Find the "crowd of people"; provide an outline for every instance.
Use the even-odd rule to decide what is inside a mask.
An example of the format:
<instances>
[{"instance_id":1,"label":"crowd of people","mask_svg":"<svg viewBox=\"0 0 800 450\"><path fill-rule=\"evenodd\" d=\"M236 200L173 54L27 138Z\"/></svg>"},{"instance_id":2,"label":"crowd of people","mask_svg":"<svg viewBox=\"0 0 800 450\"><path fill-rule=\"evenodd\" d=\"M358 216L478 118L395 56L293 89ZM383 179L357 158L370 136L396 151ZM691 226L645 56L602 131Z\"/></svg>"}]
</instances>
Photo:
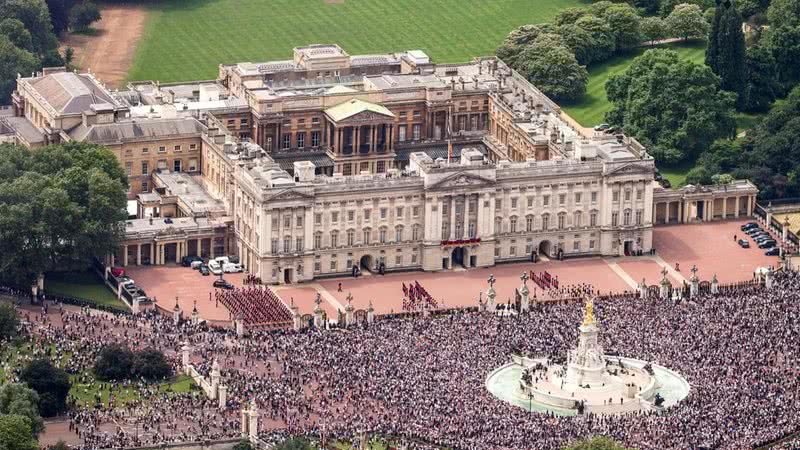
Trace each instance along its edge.
<instances>
[{"instance_id":1,"label":"crowd of people","mask_svg":"<svg viewBox=\"0 0 800 450\"><path fill-rule=\"evenodd\" d=\"M103 343L116 341L161 349L178 364L178 351L185 341L191 346L193 364L205 368L218 359L228 391L228 408L220 411L200 395L168 395L144 385L136 387L140 401L115 408L76 404L70 419L81 449L123 447L135 442L152 444L239 436L239 410L254 399L261 412L261 433L352 439L365 433L389 436L432 448L438 446L456 449L558 449L584 436L603 435L639 449L744 449L770 442L800 430L800 274L777 273L773 289L750 284L689 300L640 299L622 295L598 301L594 306L605 350L668 367L686 378L692 387L686 399L662 413L571 417L532 413L497 399L484 388L488 373L510 361L513 351L556 357L575 345L583 311L580 303L535 304L530 313L514 316L459 312L444 316L379 320L372 325L333 331L322 330L258 332L239 338L229 331L211 330L186 322L177 325L158 315L124 316L55 307L29 310L26 320L37 349L56 359L62 354L71 373L81 373L90 365ZM159 411L148 416L142 411Z\"/></svg>"},{"instance_id":2,"label":"crowd of people","mask_svg":"<svg viewBox=\"0 0 800 450\"><path fill-rule=\"evenodd\" d=\"M242 288L236 288L229 290L215 289L216 302L223 304L230 312L234 319L241 317L248 326L255 327L267 325L282 324L292 321L292 314L275 293L266 286L251 286Z\"/></svg>"},{"instance_id":3,"label":"crowd of people","mask_svg":"<svg viewBox=\"0 0 800 450\"><path fill-rule=\"evenodd\" d=\"M402 285L403 296L402 305L402 311L411 312L426 310L436 310L438 307L438 303L417 280L407 286L404 282Z\"/></svg>"}]
</instances>

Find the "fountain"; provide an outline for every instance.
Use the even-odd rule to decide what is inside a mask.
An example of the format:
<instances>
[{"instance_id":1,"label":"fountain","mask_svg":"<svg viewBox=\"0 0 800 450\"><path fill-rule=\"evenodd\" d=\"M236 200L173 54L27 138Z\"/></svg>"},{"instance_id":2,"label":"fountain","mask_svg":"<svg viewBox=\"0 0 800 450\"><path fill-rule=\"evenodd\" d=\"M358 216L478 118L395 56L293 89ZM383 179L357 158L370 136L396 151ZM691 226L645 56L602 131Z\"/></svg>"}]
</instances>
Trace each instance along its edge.
<instances>
[{"instance_id":1,"label":"fountain","mask_svg":"<svg viewBox=\"0 0 800 450\"><path fill-rule=\"evenodd\" d=\"M586 301L577 347L567 352L565 364L559 364L546 357L529 357L514 356L512 362L492 372L486 382L487 389L501 399L531 411L550 412L561 415L572 415L583 412L598 414L612 414L651 410L662 410L677 403L688 395L689 385L685 379L670 369L641 360L605 354L598 340L600 330L594 317L593 300Z\"/></svg>"}]
</instances>

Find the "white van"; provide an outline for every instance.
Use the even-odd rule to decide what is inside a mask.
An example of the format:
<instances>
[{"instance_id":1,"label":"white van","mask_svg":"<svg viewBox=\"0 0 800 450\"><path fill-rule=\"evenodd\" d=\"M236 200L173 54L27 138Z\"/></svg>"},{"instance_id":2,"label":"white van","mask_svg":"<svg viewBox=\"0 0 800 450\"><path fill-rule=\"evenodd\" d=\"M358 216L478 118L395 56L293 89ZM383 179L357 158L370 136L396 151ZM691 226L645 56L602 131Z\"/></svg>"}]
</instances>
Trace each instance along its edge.
<instances>
[{"instance_id":1,"label":"white van","mask_svg":"<svg viewBox=\"0 0 800 450\"><path fill-rule=\"evenodd\" d=\"M223 271L226 273L238 273L243 271L242 265L238 263L232 263L228 262L223 264Z\"/></svg>"},{"instance_id":2,"label":"white van","mask_svg":"<svg viewBox=\"0 0 800 450\"><path fill-rule=\"evenodd\" d=\"M219 257L214 258L214 261L217 261L221 266L225 266L223 265L231 262L227 256L221 256Z\"/></svg>"},{"instance_id":3,"label":"white van","mask_svg":"<svg viewBox=\"0 0 800 450\"><path fill-rule=\"evenodd\" d=\"M223 268L221 263L216 260L210 260L208 264L209 269L211 273L215 275L219 275L223 273Z\"/></svg>"}]
</instances>

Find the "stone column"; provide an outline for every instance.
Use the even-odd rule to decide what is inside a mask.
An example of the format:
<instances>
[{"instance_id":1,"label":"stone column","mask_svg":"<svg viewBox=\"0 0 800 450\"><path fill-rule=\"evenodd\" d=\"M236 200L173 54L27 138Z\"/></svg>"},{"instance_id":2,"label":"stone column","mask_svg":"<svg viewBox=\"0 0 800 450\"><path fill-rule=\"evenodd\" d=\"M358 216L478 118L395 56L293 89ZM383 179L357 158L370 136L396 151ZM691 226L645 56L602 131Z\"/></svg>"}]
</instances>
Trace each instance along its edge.
<instances>
[{"instance_id":1,"label":"stone column","mask_svg":"<svg viewBox=\"0 0 800 450\"><path fill-rule=\"evenodd\" d=\"M222 410L226 409L227 405L227 386L225 385L220 385L218 388L218 407L221 411Z\"/></svg>"},{"instance_id":2,"label":"stone column","mask_svg":"<svg viewBox=\"0 0 800 450\"><path fill-rule=\"evenodd\" d=\"M361 127L360 126L356 126L352 128L354 133L353 138L353 149L354 153L359 152L360 150ZM359 168L356 172L356 174L360 173L360 165L359 163Z\"/></svg>"},{"instance_id":3,"label":"stone column","mask_svg":"<svg viewBox=\"0 0 800 450\"><path fill-rule=\"evenodd\" d=\"M725 197L723 200L723 219L726 219L727 217L728 205L729 197Z\"/></svg>"},{"instance_id":4,"label":"stone column","mask_svg":"<svg viewBox=\"0 0 800 450\"><path fill-rule=\"evenodd\" d=\"M771 267L769 267L765 275L765 287L770 290L773 286L773 280L774 282L773 276L773 272Z\"/></svg>"},{"instance_id":5,"label":"stone column","mask_svg":"<svg viewBox=\"0 0 800 450\"><path fill-rule=\"evenodd\" d=\"M259 422L259 415L258 408L254 400L252 400L250 408L250 412L248 420L249 424L248 426L249 436L251 442L257 439L258 434Z\"/></svg>"},{"instance_id":6,"label":"stone column","mask_svg":"<svg viewBox=\"0 0 800 450\"><path fill-rule=\"evenodd\" d=\"M123 262L122 267L126 267L128 263L128 246L126 243L123 247Z\"/></svg>"},{"instance_id":7,"label":"stone column","mask_svg":"<svg viewBox=\"0 0 800 450\"><path fill-rule=\"evenodd\" d=\"M496 297L496 292L493 286L490 286L487 293L487 308L489 312L494 313L496 310L496 305L495 301Z\"/></svg>"},{"instance_id":8,"label":"stone column","mask_svg":"<svg viewBox=\"0 0 800 450\"><path fill-rule=\"evenodd\" d=\"M718 294L719 290L719 285L716 274L714 274L712 278L711 283L710 289L712 294ZM737 204L738 202L738 197L737 199Z\"/></svg>"},{"instance_id":9,"label":"stone column","mask_svg":"<svg viewBox=\"0 0 800 450\"><path fill-rule=\"evenodd\" d=\"M450 212L449 235L449 239L452 240L456 239L455 233L456 227L456 196L451 194L450 199Z\"/></svg>"},{"instance_id":10,"label":"stone column","mask_svg":"<svg viewBox=\"0 0 800 450\"><path fill-rule=\"evenodd\" d=\"M156 243L152 241L151 242L149 247L150 249L150 264L153 265L157 264L155 257L155 249Z\"/></svg>"},{"instance_id":11,"label":"stone column","mask_svg":"<svg viewBox=\"0 0 800 450\"><path fill-rule=\"evenodd\" d=\"M739 217L740 205L740 198L741 197L738 196L734 197L735 201L735 206L734 217L737 218Z\"/></svg>"},{"instance_id":12,"label":"stone column","mask_svg":"<svg viewBox=\"0 0 800 450\"><path fill-rule=\"evenodd\" d=\"M470 238L469 233L469 209L470 199L471 197L469 193L464 196L464 208L463 212L464 216L464 221L462 237L464 239Z\"/></svg>"},{"instance_id":13,"label":"stone column","mask_svg":"<svg viewBox=\"0 0 800 450\"><path fill-rule=\"evenodd\" d=\"M188 373L188 368L190 364L190 348L187 343L184 342L181 348L181 355L182 365L184 373Z\"/></svg>"},{"instance_id":14,"label":"stone column","mask_svg":"<svg viewBox=\"0 0 800 450\"><path fill-rule=\"evenodd\" d=\"M753 213L754 207L753 196L748 196L748 199L747 216L750 217L754 214Z\"/></svg>"},{"instance_id":15,"label":"stone column","mask_svg":"<svg viewBox=\"0 0 800 450\"><path fill-rule=\"evenodd\" d=\"M697 270L696 266L693 266L691 270L692 274L690 281L690 297L692 298L696 297L699 293L699 279L696 274Z\"/></svg>"},{"instance_id":16,"label":"stone column","mask_svg":"<svg viewBox=\"0 0 800 450\"><path fill-rule=\"evenodd\" d=\"M477 210L476 223L475 238L480 238L483 230L482 220L486 220L484 218L485 213L484 209L485 194L477 194Z\"/></svg>"},{"instance_id":17,"label":"stone column","mask_svg":"<svg viewBox=\"0 0 800 450\"><path fill-rule=\"evenodd\" d=\"M370 300L367 312L367 322L370 326L374 321L374 307L373 309L372 301Z\"/></svg>"},{"instance_id":18,"label":"stone column","mask_svg":"<svg viewBox=\"0 0 800 450\"><path fill-rule=\"evenodd\" d=\"M218 360L214 359L211 370L210 374L211 382L211 393L210 398L213 399L216 397L218 388L220 384L220 380L221 376Z\"/></svg>"},{"instance_id":19,"label":"stone column","mask_svg":"<svg viewBox=\"0 0 800 450\"><path fill-rule=\"evenodd\" d=\"M137 244L136 257L136 262L137 266L140 266L141 264L141 244Z\"/></svg>"}]
</instances>

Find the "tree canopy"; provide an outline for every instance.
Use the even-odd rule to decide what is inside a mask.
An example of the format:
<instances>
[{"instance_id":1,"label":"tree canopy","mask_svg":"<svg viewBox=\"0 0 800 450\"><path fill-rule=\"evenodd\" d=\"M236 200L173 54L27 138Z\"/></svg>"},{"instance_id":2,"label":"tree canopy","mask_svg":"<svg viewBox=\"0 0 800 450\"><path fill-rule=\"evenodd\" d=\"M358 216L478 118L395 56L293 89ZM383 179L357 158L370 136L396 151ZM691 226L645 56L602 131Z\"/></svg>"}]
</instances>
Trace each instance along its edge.
<instances>
[{"instance_id":1,"label":"tree canopy","mask_svg":"<svg viewBox=\"0 0 800 450\"><path fill-rule=\"evenodd\" d=\"M135 352L120 344L109 344L101 349L95 362L94 372L98 379L106 381L131 379L139 377L148 380L157 380L170 377L173 371L171 365L161 351L150 348Z\"/></svg>"},{"instance_id":2,"label":"tree canopy","mask_svg":"<svg viewBox=\"0 0 800 450\"><path fill-rule=\"evenodd\" d=\"M709 24L706 20L700 7L694 4L683 3L676 5L674 9L665 20L665 24L669 35L682 38L686 40L705 37L709 31Z\"/></svg>"},{"instance_id":3,"label":"tree canopy","mask_svg":"<svg viewBox=\"0 0 800 450\"><path fill-rule=\"evenodd\" d=\"M16 87L16 80L17 74L30 74L39 68L39 60L30 52L18 47L5 35L0 34L0 103L5 104L10 100L11 94Z\"/></svg>"},{"instance_id":4,"label":"tree canopy","mask_svg":"<svg viewBox=\"0 0 800 450\"><path fill-rule=\"evenodd\" d=\"M31 422L29 418L25 416L12 414L0 415L0 449L5 450L38 450L39 446L33 434Z\"/></svg>"},{"instance_id":5,"label":"tree canopy","mask_svg":"<svg viewBox=\"0 0 800 450\"><path fill-rule=\"evenodd\" d=\"M776 60L780 81L788 85L792 85L800 81L800 64L796 63L800 60L800 2L793 0L772 0L767 11L769 26L767 34L767 44Z\"/></svg>"},{"instance_id":6,"label":"tree canopy","mask_svg":"<svg viewBox=\"0 0 800 450\"><path fill-rule=\"evenodd\" d=\"M747 76L747 70L744 35L742 31L742 18L737 9L735 3L718 5L714 18L714 22L709 37L709 43L713 43L713 47L709 45L706 61L712 71L720 77L722 89L736 93L737 97L737 106L742 107L746 104Z\"/></svg>"},{"instance_id":7,"label":"tree canopy","mask_svg":"<svg viewBox=\"0 0 800 450\"><path fill-rule=\"evenodd\" d=\"M612 76L606 83L606 90L613 107L606 115L607 122L624 127L626 133L635 137L648 147L658 162L673 163L696 157L710 146L713 141L722 137L732 137L735 132L735 122L733 116L734 95L720 90L719 79L708 67L680 59L675 51L663 49L653 49L636 58L624 73Z\"/></svg>"},{"instance_id":8,"label":"tree canopy","mask_svg":"<svg viewBox=\"0 0 800 450\"><path fill-rule=\"evenodd\" d=\"M27 287L38 274L75 264L84 264L94 256L104 256L116 248L122 233L122 224L126 217L126 177L114 154L107 148L91 144L67 143L32 150L14 145L0 145L0 251L4 256L0 273L0 281Z\"/></svg>"},{"instance_id":9,"label":"tree canopy","mask_svg":"<svg viewBox=\"0 0 800 450\"><path fill-rule=\"evenodd\" d=\"M44 423L38 411L39 396L35 391L23 384L15 383L9 383L0 386L0 414L13 414L27 417L30 420L32 433L35 438L44 428Z\"/></svg>"},{"instance_id":10,"label":"tree canopy","mask_svg":"<svg viewBox=\"0 0 800 450\"><path fill-rule=\"evenodd\" d=\"M42 417L52 417L66 410L66 400L71 386L68 374L62 369L54 367L50 361L46 359L38 359L32 361L24 368L20 374L20 379L24 382L39 395L39 411Z\"/></svg>"},{"instance_id":11,"label":"tree canopy","mask_svg":"<svg viewBox=\"0 0 800 450\"><path fill-rule=\"evenodd\" d=\"M0 341L1 341L13 338L17 336L17 331L19 324L19 320L18 315L15 309L11 304L4 302L0 303Z\"/></svg>"},{"instance_id":12,"label":"tree canopy","mask_svg":"<svg viewBox=\"0 0 800 450\"><path fill-rule=\"evenodd\" d=\"M557 99L574 99L580 97L585 91L588 74L586 68L578 63L573 52L566 47L557 35L549 34L544 34L538 37L519 54L517 60L517 70L539 89L547 95Z\"/></svg>"},{"instance_id":13,"label":"tree canopy","mask_svg":"<svg viewBox=\"0 0 800 450\"><path fill-rule=\"evenodd\" d=\"M771 52L763 46L756 45L747 49L746 58L746 71L748 75L747 88L744 96L745 102L744 109L748 111L757 112L762 112L767 111L772 103L781 94L781 87L778 81L777 65Z\"/></svg>"}]
</instances>

